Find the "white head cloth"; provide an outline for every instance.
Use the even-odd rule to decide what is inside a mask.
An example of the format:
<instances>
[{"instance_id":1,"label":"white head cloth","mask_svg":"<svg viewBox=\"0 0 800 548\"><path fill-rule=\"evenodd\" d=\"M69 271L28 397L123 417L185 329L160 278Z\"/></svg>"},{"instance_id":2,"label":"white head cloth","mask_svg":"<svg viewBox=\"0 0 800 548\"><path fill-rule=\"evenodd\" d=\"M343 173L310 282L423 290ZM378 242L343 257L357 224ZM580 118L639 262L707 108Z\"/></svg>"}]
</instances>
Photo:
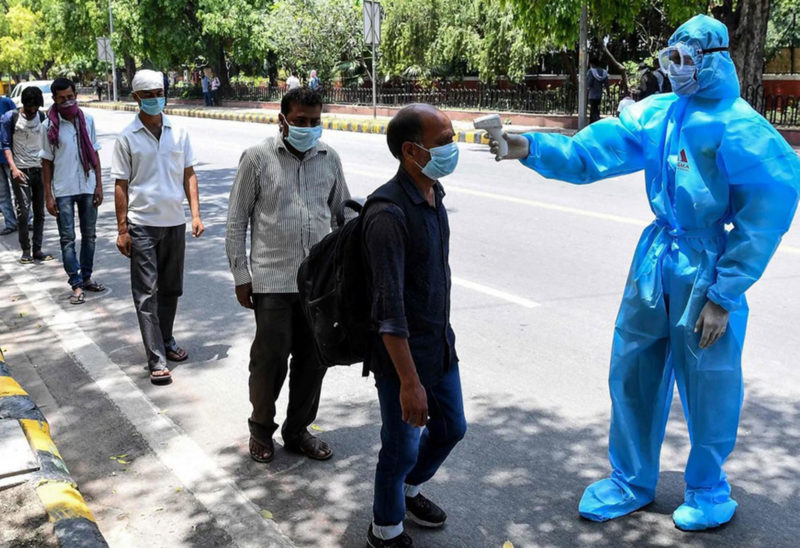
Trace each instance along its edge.
<instances>
[{"instance_id":1,"label":"white head cloth","mask_svg":"<svg viewBox=\"0 0 800 548\"><path fill-rule=\"evenodd\" d=\"M145 69L136 72L132 82L132 91L136 92L146 90L163 89L163 75L161 72Z\"/></svg>"}]
</instances>

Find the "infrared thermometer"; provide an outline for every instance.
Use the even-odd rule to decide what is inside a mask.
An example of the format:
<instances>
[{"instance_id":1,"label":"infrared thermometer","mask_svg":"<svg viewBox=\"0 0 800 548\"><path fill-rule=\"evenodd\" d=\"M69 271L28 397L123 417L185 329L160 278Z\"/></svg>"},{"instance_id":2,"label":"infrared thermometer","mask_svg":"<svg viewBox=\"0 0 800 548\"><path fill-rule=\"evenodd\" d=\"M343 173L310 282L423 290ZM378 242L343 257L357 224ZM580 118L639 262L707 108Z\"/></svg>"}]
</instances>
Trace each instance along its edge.
<instances>
[{"instance_id":1,"label":"infrared thermometer","mask_svg":"<svg viewBox=\"0 0 800 548\"><path fill-rule=\"evenodd\" d=\"M493 140L497 142L499 147L498 154L501 158L506 156L508 153L508 148L507 141L502 137L503 133L503 125L500 116L496 114L492 114L475 119L473 123L475 128L487 131L491 136Z\"/></svg>"}]
</instances>

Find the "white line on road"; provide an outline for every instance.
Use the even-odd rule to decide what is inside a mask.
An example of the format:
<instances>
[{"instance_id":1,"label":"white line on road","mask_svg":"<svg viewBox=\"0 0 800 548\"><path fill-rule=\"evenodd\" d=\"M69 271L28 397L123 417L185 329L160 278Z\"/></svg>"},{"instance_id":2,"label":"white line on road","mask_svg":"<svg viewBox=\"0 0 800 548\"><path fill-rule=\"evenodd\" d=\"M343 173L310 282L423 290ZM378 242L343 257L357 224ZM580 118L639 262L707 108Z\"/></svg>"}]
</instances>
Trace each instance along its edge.
<instances>
[{"instance_id":1,"label":"white line on road","mask_svg":"<svg viewBox=\"0 0 800 548\"><path fill-rule=\"evenodd\" d=\"M35 308L42 319L59 339L64 349L89 376L100 390L120 409L126 418L142 436L154 453L208 511L239 547L264 546L286 548L295 546L279 529L275 523L262 517L259 510L236 485L233 479L203 452L202 448L165 415L152 402L125 373L76 323L76 314L86 314L73 308L68 312L59 306L28 269L20 269L16 260L17 252L4 249L0 254L0 263L2 267Z\"/></svg>"},{"instance_id":2,"label":"white line on road","mask_svg":"<svg viewBox=\"0 0 800 548\"><path fill-rule=\"evenodd\" d=\"M527 308L534 308L541 305L531 300L480 284L456 277L452 277L452 283L458 286L462 287L512 303Z\"/></svg>"}]
</instances>

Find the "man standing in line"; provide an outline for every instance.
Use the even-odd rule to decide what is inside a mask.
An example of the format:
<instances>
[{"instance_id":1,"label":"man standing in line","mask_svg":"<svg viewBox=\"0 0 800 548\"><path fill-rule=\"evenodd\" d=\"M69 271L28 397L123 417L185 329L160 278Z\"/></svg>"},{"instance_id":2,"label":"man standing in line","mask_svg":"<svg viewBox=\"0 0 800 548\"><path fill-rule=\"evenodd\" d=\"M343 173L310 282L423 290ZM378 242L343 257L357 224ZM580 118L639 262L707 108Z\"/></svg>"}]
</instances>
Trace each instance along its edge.
<instances>
[{"instance_id":1,"label":"man standing in line","mask_svg":"<svg viewBox=\"0 0 800 548\"><path fill-rule=\"evenodd\" d=\"M193 168L197 163L193 154L188 133L177 126L162 112L165 102L162 73L150 70L139 70L132 81L133 96L140 107L140 112L118 137L114 147L111 175L115 180L115 204L118 227L117 248L131 260L131 289L148 361L151 383L168 384L172 380L166 361L181 362L189 356L176 342L173 336L173 326L179 298L182 294L186 231L183 198L188 200L192 217L192 237L200 237L204 230L200 214L197 178Z\"/></svg>"},{"instance_id":2,"label":"man standing in line","mask_svg":"<svg viewBox=\"0 0 800 548\"><path fill-rule=\"evenodd\" d=\"M0 143L5 158L9 166L17 208L17 221L19 229L19 240L22 252L20 260L21 264L30 264L36 261L53 261L52 255L42 252L44 219L44 192L42 180L40 151L45 115L39 109L44 105L41 89L35 86L29 86L22 91L21 100L23 107L21 112L16 110L8 112L0 118ZM29 216L31 209L33 213L33 230L31 247L31 236L28 229Z\"/></svg>"},{"instance_id":3,"label":"man standing in line","mask_svg":"<svg viewBox=\"0 0 800 548\"><path fill-rule=\"evenodd\" d=\"M249 391L253 410L249 420L251 457L258 462L270 462L274 455L273 434L278 426L275 422L276 402L287 374L287 362L291 354L287 417L281 431L285 448L317 460L324 460L332 457L332 450L325 442L311 435L307 429L316 417L326 368L317 359L312 334L301 309L296 279L300 264L310 251L335 225L335 211L349 195L339 156L331 147L320 141L322 101L318 94L306 88L300 88L286 93L281 102L280 133L246 150L242 156L230 195L226 242L226 251L234 278L237 301L243 306L255 311L256 333L250 355ZM248 224L251 228L250 269L245 248Z\"/></svg>"},{"instance_id":4,"label":"man standing in line","mask_svg":"<svg viewBox=\"0 0 800 548\"><path fill-rule=\"evenodd\" d=\"M2 212L4 219L4 226L0 231L0 235L7 235L13 233L17 228L17 224L16 215L12 199L12 191L10 186L9 175L5 155L0 155L0 212ZM0 97L0 116L5 115L8 111L16 110L16 106L10 98L4 95Z\"/></svg>"},{"instance_id":5,"label":"man standing in line","mask_svg":"<svg viewBox=\"0 0 800 548\"><path fill-rule=\"evenodd\" d=\"M92 279L96 234L97 211L103 200L102 177L100 162L97 152L100 148L96 136L93 118L78 107L76 90L73 82L65 78L57 78L51 85L54 103L49 110L41 141L42 174L46 207L49 213L57 218L63 263L72 292L70 303L75 305L84 304L84 291L101 292L106 288ZM77 206L81 236L80 254L76 254L75 235L75 210Z\"/></svg>"},{"instance_id":6,"label":"man standing in line","mask_svg":"<svg viewBox=\"0 0 800 548\"><path fill-rule=\"evenodd\" d=\"M457 443L465 436L466 425L454 333L450 324L449 222L443 200L445 193L439 179L451 174L458 163L458 150L451 122L441 111L429 105L417 104L400 109L387 128L387 142L392 155L401 162L397 174L369 197L364 214L363 236L372 289L372 320L376 328L365 358L365 365L374 373L382 417L381 446L375 477L373 520L367 532L367 543L373 548L411 547L413 541L402 529L406 517L420 526L434 528L443 526L447 517L444 511L420 493L420 486L432 478Z\"/></svg>"}]
</instances>

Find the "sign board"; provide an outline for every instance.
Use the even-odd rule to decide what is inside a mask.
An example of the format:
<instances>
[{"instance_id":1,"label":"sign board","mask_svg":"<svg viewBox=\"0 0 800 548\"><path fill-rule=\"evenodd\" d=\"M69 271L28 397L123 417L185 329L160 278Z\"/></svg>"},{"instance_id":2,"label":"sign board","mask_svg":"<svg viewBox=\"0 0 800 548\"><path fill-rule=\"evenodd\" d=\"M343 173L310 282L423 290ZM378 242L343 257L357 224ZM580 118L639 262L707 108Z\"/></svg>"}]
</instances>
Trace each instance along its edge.
<instances>
[{"instance_id":1,"label":"sign board","mask_svg":"<svg viewBox=\"0 0 800 548\"><path fill-rule=\"evenodd\" d=\"M99 61L111 62L112 58L112 51L110 41L110 39L106 37L99 37L96 39L97 45L97 56Z\"/></svg>"},{"instance_id":2,"label":"sign board","mask_svg":"<svg viewBox=\"0 0 800 548\"><path fill-rule=\"evenodd\" d=\"M370 0L364 0L363 5L364 33L365 45L379 45L381 38L381 7L379 2Z\"/></svg>"}]
</instances>

